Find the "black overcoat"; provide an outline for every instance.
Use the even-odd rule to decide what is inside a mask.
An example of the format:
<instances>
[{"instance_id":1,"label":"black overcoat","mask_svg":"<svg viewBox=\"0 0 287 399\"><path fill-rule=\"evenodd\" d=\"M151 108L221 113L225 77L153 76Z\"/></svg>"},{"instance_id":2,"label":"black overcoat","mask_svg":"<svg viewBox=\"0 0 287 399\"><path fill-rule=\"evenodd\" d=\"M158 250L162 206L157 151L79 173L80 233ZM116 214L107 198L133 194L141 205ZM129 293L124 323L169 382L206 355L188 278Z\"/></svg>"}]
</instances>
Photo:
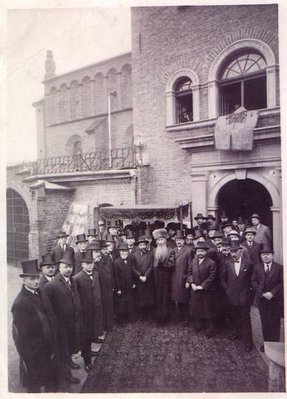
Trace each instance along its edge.
<instances>
[{"instance_id":1,"label":"black overcoat","mask_svg":"<svg viewBox=\"0 0 287 399\"><path fill-rule=\"evenodd\" d=\"M116 315L127 314L133 316L135 312L135 304L133 284L134 284L132 270L132 265L131 261L129 257L125 261L120 257L115 260L113 264L115 283L115 311ZM118 290L122 291L120 295L116 294Z\"/></svg>"},{"instance_id":2,"label":"black overcoat","mask_svg":"<svg viewBox=\"0 0 287 399\"><path fill-rule=\"evenodd\" d=\"M112 329L114 322L114 276L111 259L107 256L104 256L99 262L95 262L95 266L99 272L99 276L101 292L102 303L103 315L103 322L104 330L109 331Z\"/></svg>"},{"instance_id":3,"label":"black overcoat","mask_svg":"<svg viewBox=\"0 0 287 399\"><path fill-rule=\"evenodd\" d=\"M71 288L60 273L59 273L53 280L44 285L45 291L53 307L54 312L57 318L59 327L59 337L63 350L67 349L70 354L78 352L81 346L82 322L82 315L79 295L74 282L71 278Z\"/></svg>"},{"instance_id":4,"label":"black overcoat","mask_svg":"<svg viewBox=\"0 0 287 399\"><path fill-rule=\"evenodd\" d=\"M220 292L217 283L217 266L214 261L207 256L203 260L199 266L199 260L197 256L195 256L188 270L188 276L187 281L191 284L193 283L198 286L202 286L204 290L198 290L194 291L190 288L190 314L195 317L200 318L205 318L210 319L216 317L220 314L221 310Z\"/></svg>"},{"instance_id":5,"label":"black overcoat","mask_svg":"<svg viewBox=\"0 0 287 399\"><path fill-rule=\"evenodd\" d=\"M155 291L156 316L162 319L168 316L171 298L170 286L171 276L172 269L173 271L175 259L174 261L175 253L172 248L168 248L168 254L166 259L164 262L160 262L156 266L153 259L153 272ZM153 251L153 257L156 250L156 247Z\"/></svg>"},{"instance_id":6,"label":"black overcoat","mask_svg":"<svg viewBox=\"0 0 287 399\"><path fill-rule=\"evenodd\" d=\"M68 244L66 244L66 247L64 252L63 250L59 244L58 244L51 249L51 253L53 260L57 263L64 257L66 257L72 260L73 263L74 261L74 249Z\"/></svg>"},{"instance_id":7,"label":"black overcoat","mask_svg":"<svg viewBox=\"0 0 287 399\"><path fill-rule=\"evenodd\" d=\"M50 303L45 293L42 289L38 289L39 295L35 295L29 291L23 286L15 300L12 307L13 321L13 335L18 353L25 363L27 370L24 381L28 385L45 385L45 382L54 378L55 373L57 366L57 354L58 350L57 333L57 321Z\"/></svg>"},{"instance_id":8,"label":"black overcoat","mask_svg":"<svg viewBox=\"0 0 287 399\"><path fill-rule=\"evenodd\" d=\"M175 254L175 265L171 273L171 298L174 302L183 303L188 303L190 294L188 289L185 288L185 284L187 279L188 268L192 261L192 252L186 248L184 245L179 251L176 247L174 250Z\"/></svg>"},{"instance_id":9,"label":"black overcoat","mask_svg":"<svg viewBox=\"0 0 287 399\"><path fill-rule=\"evenodd\" d=\"M135 302L138 307L142 307L151 306L154 304L154 283L152 274L153 270L152 271L153 262L152 253L148 251L144 254L140 251L137 251L131 256L132 268L135 282L136 286L134 294L135 294ZM139 277L144 276L148 279L144 282L142 282Z\"/></svg>"},{"instance_id":10,"label":"black overcoat","mask_svg":"<svg viewBox=\"0 0 287 399\"><path fill-rule=\"evenodd\" d=\"M227 259L226 261L222 263L221 278L221 283L224 289L230 304L236 306L244 306L251 305L252 299L251 277L253 266L253 264L243 257L241 259L241 264L238 277L236 274L235 269L234 262L232 258Z\"/></svg>"},{"instance_id":11,"label":"black overcoat","mask_svg":"<svg viewBox=\"0 0 287 399\"><path fill-rule=\"evenodd\" d=\"M94 339L102 335L103 331L103 314L101 292L99 277L98 266L95 267L92 273L92 280L83 269L76 275L73 278L74 281L79 294L81 306L83 321L83 330L82 337L85 341Z\"/></svg>"}]
</instances>

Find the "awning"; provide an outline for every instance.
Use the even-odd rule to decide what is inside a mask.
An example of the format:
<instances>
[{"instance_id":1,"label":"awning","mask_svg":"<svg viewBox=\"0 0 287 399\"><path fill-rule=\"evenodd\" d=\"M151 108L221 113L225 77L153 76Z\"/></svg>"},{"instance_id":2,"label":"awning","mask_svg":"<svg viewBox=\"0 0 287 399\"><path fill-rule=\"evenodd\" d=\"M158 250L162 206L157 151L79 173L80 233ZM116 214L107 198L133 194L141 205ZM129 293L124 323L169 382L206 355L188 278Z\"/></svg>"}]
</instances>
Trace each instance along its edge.
<instances>
[{"instance_id":1,"label":"awning","mask_svg":"<svg viewBox=\"0 0 287 399\"><path fill-rule=\"evenodd\" d=\"M109 207L100 208L100 213L103 218L108 219L125 219L134 220L134 219L147 221L162 220L168 220L177 218L179 220L188 216L189 204L177 206L150 204L144 205L123 206L113 207L115 206Z\"/></svg>"}]
</instances>

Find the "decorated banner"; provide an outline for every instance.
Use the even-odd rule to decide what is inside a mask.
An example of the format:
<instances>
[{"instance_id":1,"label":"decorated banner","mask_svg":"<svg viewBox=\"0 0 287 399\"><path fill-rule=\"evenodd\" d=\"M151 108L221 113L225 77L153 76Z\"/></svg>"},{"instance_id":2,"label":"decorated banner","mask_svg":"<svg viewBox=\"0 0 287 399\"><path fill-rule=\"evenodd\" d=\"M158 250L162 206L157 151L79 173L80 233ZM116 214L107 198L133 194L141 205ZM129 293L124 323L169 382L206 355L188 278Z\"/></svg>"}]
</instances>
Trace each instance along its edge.
<instances>
[{"instance_id":1,"label":"decorated banner","mask_svg":"<svg viewBox=\"0 0 287 399\"><path fill-rule=\"evenodd\" d=\"M215 128L215 148L219 150L244 151L251 151L253 148L253 131L257 123L258 117L258 111L247 111L244 107L240 107L234 112L228 115L221 116L217 120Z\"/></svg>"},{"instance_id":2,"label":"decorated banner","mask_svg":"<svg viewBox=\"0 0 287 399\"><path fill-rule=\"evenodd\" d=\"M78 202L74 201L71 205L62 228L62 230L69 234L69 238L68 240L69 244L74 245L76 235L81 234L85 232L88 224L88 204L83 202Z\"/></svg>"}]
</instances>

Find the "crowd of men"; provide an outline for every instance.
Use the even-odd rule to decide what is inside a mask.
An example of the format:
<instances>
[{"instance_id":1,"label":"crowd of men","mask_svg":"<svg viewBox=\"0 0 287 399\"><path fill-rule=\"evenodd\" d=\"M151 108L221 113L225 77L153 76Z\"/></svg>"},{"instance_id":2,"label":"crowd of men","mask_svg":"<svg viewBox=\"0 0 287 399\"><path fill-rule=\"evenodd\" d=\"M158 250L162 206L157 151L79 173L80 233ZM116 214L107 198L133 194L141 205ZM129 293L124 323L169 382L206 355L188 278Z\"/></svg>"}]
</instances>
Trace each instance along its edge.
<instances>
[{"instance_id":1,"label":"crowd of men","mask_svg":"<svg viewBox=\"0 0 287 399\"><path fill-rule=\"evenodd\" d=\"M283 301L283 267L275 262L270 229L261 223L259 214L253 214L248 225L241 218L231 221L223 214L219 223L210 215L199 214L194 218L198 224L192 228L173 222L166 224L159 220L148 226L144 222L139 225L131 224L120 230L113 221L107 228L101 220L97 229L89 229L88 234L77 234L75 249L67 243L68 234L61 232L57 235L57 244L52 249L50 254L44 254L38 268L38 260L22 261L23 286L12 307L13 321L13 335L20 360L22 381L28 392L68 392L71 383L80 383L78 379L73 376L71 370L81 367L72 360L72 355L81 351L87 373L92 369L93 342L103 342L106 336L113 328L115 322L121 324L134 321L141 317L147 322L152 319L164 324L171 320L181 323L193 323L196 332L203 330L208 338L213 337L219 328L226 327L229 340L242 339L246 352L253 348L250 309L252 303L259 307L264 341L279 341ZM264 344L259 350L264 351Z\"/></svg>"}]
</instances>

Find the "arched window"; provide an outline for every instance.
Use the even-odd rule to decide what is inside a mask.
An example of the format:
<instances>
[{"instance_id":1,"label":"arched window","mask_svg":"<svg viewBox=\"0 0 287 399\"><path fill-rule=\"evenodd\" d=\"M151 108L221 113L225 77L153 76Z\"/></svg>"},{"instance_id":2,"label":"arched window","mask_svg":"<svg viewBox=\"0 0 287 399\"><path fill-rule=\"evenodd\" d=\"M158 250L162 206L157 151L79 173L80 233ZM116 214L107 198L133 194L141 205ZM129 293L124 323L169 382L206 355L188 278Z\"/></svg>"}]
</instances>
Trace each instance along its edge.
<instances>
[{"instance_id":1,"label":"arched window","mask_svg":"<svg viewBox=\"0 0 287 399\"><path fill-rule=\"evenodd\" d=\"M82 115L83 117L87 116L91 116L93 113L93 102L92 93L92 83L90 77L86 76L82 81L81 96L82 94Z\"/></svg>"},{"instance_id":2,"label":"arched window","mask_svg":"<svg viewBox=\"0 0 287 399\"><path fill-rule=\"evenodd\" d=\"M229 114L235 110L237 106L242 106L249 110L261 109L267 107L266 78L266 62L262 55L252 50L237 54L232 59L228 59L222 68L219 75L220 103L220 114L223 115Z\"/></svg>"},{"instance_id":3,"label":"arched window","mask_svg":"<svg viewBox=\"0 0 287 399\"><path fill-rule=\"evenodd\" d=\"M166 87L166 96L167 118L166 122L167 126L181 123L199 121L199 82L197 74L193 70L187 69L182 69L173 73L168 80Z\"/></svg>"},{"instance_id":4,"label":"arched window","mask_svg":"<svg viewBox=\"0 0 287 399\"><path fill-rule=\"evenodd\" d=\"M193 107L191 81L189 78L184 77L178 81L175 87L176 112L176 122L181 123L193 121Z\"/></svg>"},{"instance_id":5,"label":"arched window","mask_svg":"<svg viewBox=\"0 0 287 399\"><path fill-rule=\"evenodd\" d=\"M76 119L80 117L80 93L78 81L73 80L70 86L70 108L71 120Z\"/></svg>"},{"instance_id":6,"label":"arched window","mask_svg":"<svg viewBox=\"0 0 287 399\"><path fill-rule=\"evenodd\" d=\"M121 100L121 108L125 108L133 106L132 105L132 90L131 65L127 64L122 67L121 71L120 80Z\"/></svg>"},{"instance_id":7,"label":"arched window","mask_svg":"<svg viewBox=\"0 0 287 399\"><path fill-rule=\"evenodd\" d=\"M60 87L59 96L59 121L62 122L67 121L69 118L69 111L68 106L69 108L69 98L68 89L66 84L62 84Z\"/></svg>"},{"instance_id":8,"label":"arched window","mask_svg":"<svg viewBox=\"0 0 287 399\"><path fill-rule=\"evenodd\" d=\"M94 88L95 108L95 113L96 115L101 114L106 112L107 105L107 101L104 88L105 88L104 81L104 77L102 73L97 73L95 76L94 81L95 79Z\"/></svg>"},{"instance_id":9,"label":"arched window","mask_svg":"<svg viewBox=\"0 0 287 399\"><path fill-rule=\"evenodd\" d=\"M272 108L277 106L276 95L276 91L278 87L276 80L277 66L275 56L271 48L266 43L261 40L248 38L250 39L241 39L232 43L223 49L214 59L209 70L207 86L208 88L208 110L209 118L216 118L220 115L234 111L231 106L242 104L248 109ZM232 83L235 86L231 87ZM230 105L231 101L234 104Z\"/></svg>"},{"instance_id":10,"label":"arched window","mask_svg":"<svg viewBox=\"0 0 287 399\"><path fill-rule=\"evenodd\" d=\"M114 111L118 109L118 105L117 88L117 73L115 69L113 67L107 74L106 78L107 80L107 86L106 84L107 91L106 95L108 96L109 95L112 93L114 93L115 94L110 97L111 101L111 111Z\"/></svg>"}]
</instances>

